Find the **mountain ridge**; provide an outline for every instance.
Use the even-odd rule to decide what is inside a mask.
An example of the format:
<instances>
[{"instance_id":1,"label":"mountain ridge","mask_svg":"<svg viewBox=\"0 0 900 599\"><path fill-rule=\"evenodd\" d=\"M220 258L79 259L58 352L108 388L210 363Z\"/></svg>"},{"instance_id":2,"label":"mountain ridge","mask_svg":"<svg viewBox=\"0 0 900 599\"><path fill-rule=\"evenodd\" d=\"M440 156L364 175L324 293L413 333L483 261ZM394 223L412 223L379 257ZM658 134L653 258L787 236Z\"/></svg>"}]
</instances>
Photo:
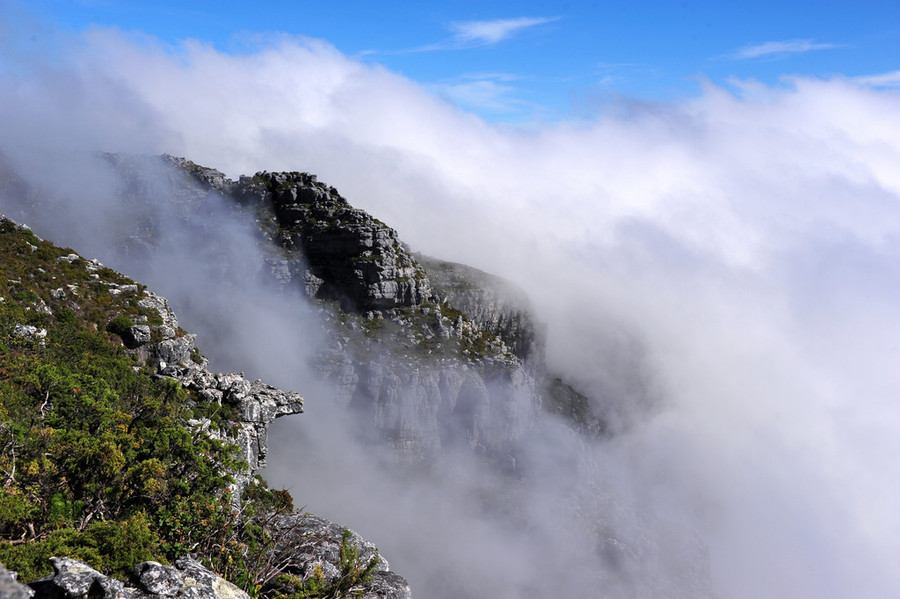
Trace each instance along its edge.
<instances>
[{"instance_id":1,"label":"mountain ridge","mask_svg":"<svg viewBox=\"0 0 900 599\"><path fill-rule=\"evenodd\" d=\"M176 301L202 320L206 301L216 306L204 329L217 360L230 354L265 360L274 358L281 369L310 370L323 383L318 397L353 416L352 449L388 447L396 463L393 472L366 458L375 473L356 472L373 485L413 482L420 492L462 464L471 471L451 474L449 494L474 510L468 529L478 535L482 517L518 540L543 533L556 564L585 563L572 587L607 588L612 596L635 585L660 589L674 578L704 597L704 558L690 537L647 535L652 520L610 496L591 457L591 441L609 434L594 402L547 369L543 358L545 327L535 323L525 295L500 279L476 269L414 254L384 222L353 208L337 191L306 172L259 173L232 181L219 172L173 156L138 157L110 154L103 156L100 173L110 177L114 210L102 214L108 244L137 265L145 258L163 258L153 281L181 278ZM210 405L230 406L228 413L202 415L218 426L240 411L240 397L252 383L242 377L224 380L192 377L193 347L134 322L120 328L122 342L151 359L153 374L205 398ZM253 329L255 344L250 354L228 348L242 307L252 307L250 320L238 324ZM445 595L444 579L471 594L477 587L446 572L436 574L432 563L424 587ZM53 200L36 186L16 196L29 213L39 217ZM662 571L653 560L664 552L686 563L683 570ZM345 484L343 469L331 472L327 466L310 470L334 484ZM281 360L278 351L298 344L314 349L313 353L290 351L292 362ZM274 327L284 327L273 347L263 347ZM152 347L160 341L173 341L162 358ZM551 502L537 510L540 520L528 514L545 495ZM179 260L189 256L193 268L181 273ZM342 447L327 437L325 455ZM305 317L304 327L293 327L285 319ZM690 551L672 549L673 539L683 540ZM429 506L422 506L425 523L430 525ZM265 294L240 294L247 289L264 289ZM461 493L451 489L455 481L464 484ZM304 306L300 311L282 309L285 305ZM274 319L265 310L277 304ZM528 579L543 588L551 582ZM188 336L176 329L176 339Z\"/></svg>"}]
</instances>

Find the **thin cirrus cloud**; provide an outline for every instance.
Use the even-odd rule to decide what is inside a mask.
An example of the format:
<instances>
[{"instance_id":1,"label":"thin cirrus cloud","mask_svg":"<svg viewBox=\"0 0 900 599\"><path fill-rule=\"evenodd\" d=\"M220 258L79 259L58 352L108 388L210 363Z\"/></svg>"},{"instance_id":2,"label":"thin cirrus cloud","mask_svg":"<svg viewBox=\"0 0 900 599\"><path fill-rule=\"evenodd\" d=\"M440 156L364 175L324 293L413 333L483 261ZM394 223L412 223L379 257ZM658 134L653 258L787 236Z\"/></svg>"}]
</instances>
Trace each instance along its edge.
<instances>
[{"instance_id":1,"label":"thin cirrus cloud","mask_svg":"<svg viewBox=\"0 0 900 599\"><path fill-rule=\"evenodd\" d=\"M456 22L451 24L450 28L455 34L455 41L461 44L475 44L480 45L497 43L504 40L525 29L557 20L559 17L549 18L534 18L522 17L513 19L502 19L487 21L478 21Z\"/></svg>"},{"instance_id":2,"label":"thin cirrus cloud","mask_svg":"<svg viewBox=\"0 0 900 599\"><path fill-rule=\"evenodd\" d=\"M524 103L514 97L516 88L513 82L518 81L521 77L505 73L471 73L459 77L453 80L434 84L428 87L444 98L459 106L501 113L509 113L522 109Z\"/></svg>"},{"instance_id":3,"label":"thin cirrus cloud","mask_svg":"<svg viewBox=\"0 0 900 599\"><path fill-rule=\"evenodd\" d=\"M771 41L755 45L744 46L728 56L729 58L740 59L749 59L767 56L782 56L792 54L799 54L813 51L831 49L841 47L839 44L825 43L818 43L811 39L793 39L795 40Z\"/></svg>"},{"instance_id":4,"label":"thin cirrus cloud","mask_svg":"<svg viewBox=\"0 0 900 599\"><path fill-rule=\"evenodd\" d=\"M862 76L854 78L854 81L860 84L875 87L883 87L900 88L900 70L890 72L872 75Z\"/></svg>"},{"instance_id":5,"label":"thin cirrus cloud","mask_svg":"<svg viewBox=\"0 0 900 599\"><path fill-rule=\"evenodd\" d=\"M504 41L526 29L558 20L560 17L520 17L520 18L457 22L450 23L448 28L453 32L454 36L449 40L419 47L416 51L450 50L492 45Z\"/></svg>"}]
</instances>

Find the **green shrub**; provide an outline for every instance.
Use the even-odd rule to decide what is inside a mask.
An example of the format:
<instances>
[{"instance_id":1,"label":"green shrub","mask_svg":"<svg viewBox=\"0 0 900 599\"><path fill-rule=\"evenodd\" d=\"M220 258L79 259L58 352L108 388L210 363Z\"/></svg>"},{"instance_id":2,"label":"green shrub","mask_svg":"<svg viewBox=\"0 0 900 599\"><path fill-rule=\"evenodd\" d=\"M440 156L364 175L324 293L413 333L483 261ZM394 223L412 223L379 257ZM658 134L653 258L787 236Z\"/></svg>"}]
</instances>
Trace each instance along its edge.
<instances>
[{"instance_id":1,"label":"green shrub","mask_svg":"<svg viewBox=\"0 0 900 599\"><path fill-rule=\"evenodd\" d=\"M145 310L134 305L134 294L109 295L107 282L128 283L128 279L104 268L99 271L105 279L92 282L82 260L71 263L55 259L72 252L44 243L0 219L0 294L7 299L0 306L0 377L0 562L32 581L50 572L47 558L58 554L84 560L99 571L124 577L137 562L152 559L163 563L190 552L211 551L238 526L229 495L230 476L239 466L237 448L188 427L191 397L176 381L153 379L119 343L111 343L107 332L120 335L133 325L132 317ZM48 329L44 344L13 336L15 324L32 324ZM36 313L31 303L41 298L53 309L53 316ZM62 287L63 295L50 292ZM27 243L40 248L32 252Z\"/></svg>"},{"instance_id":2,"label":"green shrub","mask_svg":"<svg viewBox=\"0 0 900 599\"><path fill-rule=\"evenodd\" d=\"M129 329L134 326L134 324L131 319L123 315L119 315L111 320L106 327L106 330L111 333L121 336Z\"/></svg>"},{"instance_id":3,"label":"green shrub","mask_svg":"<svg viewBox=\"0 0 900 599\"><path fill-rule=\"evenodd\" d=\"M53 531L39 541L15 544L8 541L0 541L0 561L9 569L17 572L21 581L34 581L52 572L49 557L64 556L83 561L95 569L124 581L128 579L134 565L142 561L161 559L158 548L161 539L153 532L145 515L138 514L122 521L94 522L81 532L69 528Z\"/></svg>"}]
</instances>

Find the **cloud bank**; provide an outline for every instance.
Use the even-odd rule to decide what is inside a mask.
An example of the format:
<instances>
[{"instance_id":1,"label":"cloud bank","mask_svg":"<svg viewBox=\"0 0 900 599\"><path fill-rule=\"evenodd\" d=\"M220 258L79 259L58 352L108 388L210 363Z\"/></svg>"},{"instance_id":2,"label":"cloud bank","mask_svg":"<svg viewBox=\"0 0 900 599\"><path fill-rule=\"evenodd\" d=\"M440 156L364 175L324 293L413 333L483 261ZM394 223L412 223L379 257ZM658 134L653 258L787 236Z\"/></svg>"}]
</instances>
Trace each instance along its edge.
<instances>
[{"instance_id":1,"label":"cloud bank","mask_svg":"<svg viewBox=\"0 0 900 599\"><path fill-rule=\"evenodd\" d=\"M708 548L716 592L726 598L891 596L900 585L895 555L900 554L900 488L893 459L900 451L896 323L900 321L900 174L900 98L894 91L873 89L850 79L793 79L783 89L739 81L731 91L708 85L693 99L669 105L624 101L602 106L590 120L514 128L494 127L437 99L406 78L349 59L324 42L284 37L243 55L225 55L194 41L172 49L141 37L104 29L30 45L25 31L4 45L0 122L2 152L18 163L59 167L68 151L95 150L177 154L235 175L263 170L309 170L393 227L414 249L509 277L528 291L549 331L549 359L555 368L632 416L627 433L590 451L607 490L699 534ZM402 495L366 497L365 469L311 442L307 450L349 475L333 485L294 485L298 502L358 528L377 541L396 569L428 589L441 584L416 579L417 557L402 548L419 531L405 531L402 508L423 504L419 486ZM432 505L433 533L446 553L419 552L421 561L438 554L482 577L479 542L491 544L499 532L490 521L452 537L452 520L466 509L453 503ZM303 454L291 444L315 438L290 427L275 432L272 462ZM504 553L494 572L525 578L532 569L526 550ZM71 211L102 192L86 186L58 189ZM288 379L291 366L274 350L254 368ZM264 327L246 326L244 340L282 334L276 320ZM308 398L310 426L317 413L315 390L300 389ZM349 479L360 484L344 493L322 494ZM304 338L299 331L270 344L273 348ZM184 327L214 331L215 323L185 322ZM650 396L652 405L630 410Z\"/></svg>"}]
</instances>

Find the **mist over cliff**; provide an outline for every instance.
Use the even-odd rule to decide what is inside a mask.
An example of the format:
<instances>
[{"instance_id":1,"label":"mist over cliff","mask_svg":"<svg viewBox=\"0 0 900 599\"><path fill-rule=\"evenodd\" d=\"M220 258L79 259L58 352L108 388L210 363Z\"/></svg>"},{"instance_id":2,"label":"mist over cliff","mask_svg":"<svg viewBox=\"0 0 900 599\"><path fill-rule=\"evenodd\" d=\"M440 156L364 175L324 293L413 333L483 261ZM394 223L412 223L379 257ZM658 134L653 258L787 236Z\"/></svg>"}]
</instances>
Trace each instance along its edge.
<instances>
[{"instance_id":1,"label":"mist over cliff","mask_svg":"<svg viewBox=\"0 0 900 599\"><path fill-rule=\"evenodd\" d=\"M625 99L601 106L591 120L520 128L493 127L440 102L398 75L355 62L320 41L283 39L235 58L194 42L172 49L119 32L99 30L74 40L56 32L52 41L70 49L65 58L48 61L48 50L5 22L0 151L48 200L33 214L4 196L0 211L32 225L36 232L142 280L165 294L217 368L239 370L305 394L308 412L273 430L269 482L288 486L300 504L349 523L383 547L420 595L433 588L455 593L442 571L494 595L593 584L579 561L598 548L580 535L570 507L609 514L610 534L630 540L650 536L659 554L629 557L671 580L681 541L697 536L708 551L713 587L723 597L886 596L900 585L894 565L900 529L895 507L900 496L891 460L899 448L896 368L898 307L900 102L895 91L874 90L850 79L791 79L776 87L736 81L732 90L705 85L694 99L658 106ZM416 250L502 275L526 291L548 332L548 363L585 391L615 406L617 437L588 446L548 419L535 434L533 488L505 488L466 456L446 459L446 486L394 482L381 470L379 453L354 443L354 430L302 365L319 340L302 304L270 291L255 278L263 265L248 222L233 218L227 205L205 207L200 220L169 203L168 172L145 178L159 183L152 206L122 203L120 183L90 157L95 150L179 154L235 177L264 169L311 171L396 230ZM161 236L152 247L118 250L140 219L150 219ZM487 489L514 499L521 514L485 518L504 504L477 505L472 494Z\"/></svg>"}]
</instances>

